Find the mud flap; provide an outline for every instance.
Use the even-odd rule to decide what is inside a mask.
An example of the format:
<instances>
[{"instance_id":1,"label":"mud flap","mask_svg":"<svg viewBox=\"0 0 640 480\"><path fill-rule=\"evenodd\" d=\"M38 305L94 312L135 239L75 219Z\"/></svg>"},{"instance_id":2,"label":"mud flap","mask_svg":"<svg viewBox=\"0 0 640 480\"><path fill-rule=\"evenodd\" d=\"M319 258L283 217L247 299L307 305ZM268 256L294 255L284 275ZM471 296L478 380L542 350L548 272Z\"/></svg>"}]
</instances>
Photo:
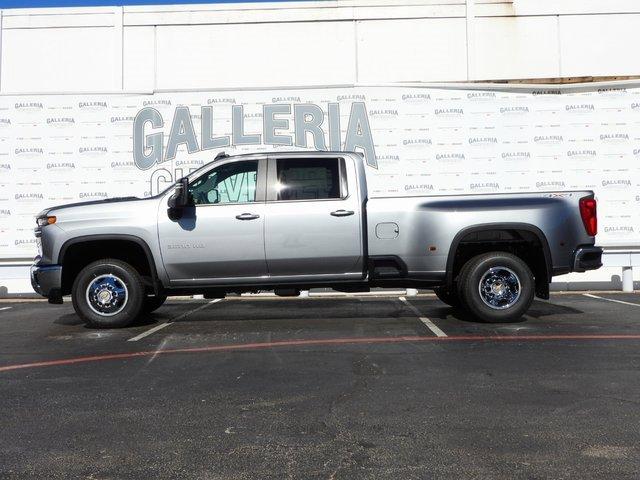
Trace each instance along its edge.
<instances>
[{"instance_id":1,"label":"mud flap","mask_svg":"<svg viewBox=\"0 0 640 480\"><path fill-rule=\"evenodd\" d=\"M549 283L546 279L535 279L535 293L536 297L547 300L550 298L550 294Z\"/></svg>"}]
</instances>

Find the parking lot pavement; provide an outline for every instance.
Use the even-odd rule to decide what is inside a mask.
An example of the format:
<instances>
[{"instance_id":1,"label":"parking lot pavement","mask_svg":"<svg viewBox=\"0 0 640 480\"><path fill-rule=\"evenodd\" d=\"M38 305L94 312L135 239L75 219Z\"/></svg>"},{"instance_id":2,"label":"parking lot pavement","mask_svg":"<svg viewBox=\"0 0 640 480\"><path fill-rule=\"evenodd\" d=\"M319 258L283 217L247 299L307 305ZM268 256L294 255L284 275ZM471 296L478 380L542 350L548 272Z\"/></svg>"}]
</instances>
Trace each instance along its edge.
<instances>
[{"instance_id":1,"label":"parking lot pavement","mask_svg":"<svg viewBox=\"0 0 640 480\"><path fill-rule=\"evenodd\" d=\"M9 478L438 478L511 479L638 478L640 463L640 294L593 293L553 295L551 301L536 301L524 320L513 324L480 324L429 296L284 299L265 298L171 301L133 327L117 330L90 330L79 321L69 303L55 307L42 302L0 303L0 478Z\"/></svg>"}]
</instances>

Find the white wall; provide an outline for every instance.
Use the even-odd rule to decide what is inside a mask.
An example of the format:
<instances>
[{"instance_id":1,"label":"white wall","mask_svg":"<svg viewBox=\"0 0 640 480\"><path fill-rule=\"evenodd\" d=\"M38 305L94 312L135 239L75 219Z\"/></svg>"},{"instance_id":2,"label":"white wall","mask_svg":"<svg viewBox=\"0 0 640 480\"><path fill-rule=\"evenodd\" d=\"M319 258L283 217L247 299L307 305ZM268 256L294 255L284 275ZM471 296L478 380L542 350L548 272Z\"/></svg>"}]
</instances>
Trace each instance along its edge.
<instances>
[{"instance_id":1,"label":"white wall","mask_svg":"<svg viewBox=\"0 0 640 480\"><path fill-rule=\"evenodd\" d=\"M301 86L348 84L354 82L356 75L355 51L353 47L354 27L353 22L304 22L300 23L281 23L276 26L266 23L248 24L163 26L156 29L156 88L163 90L199 89L216 88L269 87L296 85Z\"/></svg>"},{"instance_id":2,"label":"white wall","mask_svg":"<svg viewBox=\"0 0 640 480\"><path fill-rule=\"evenodd\" d=\"M88 88L100 90L113 89L114 81L112 74L116 60L113 55L95 55L103 49L111 50L115 40L112 29L107 27L79 27L81 28L45 29L8 29L2 31L2 75L1 84L4 91L81 91Z\"/></svg>"},{"instance_id":3,"label":"white wall","mask_svg":"<svg viewBox=\"0 0 640 480\"><path fill-rule=\"evenodd\" d=\"M640 76L640 56L632 54L640 21L640 2L633 0L510 0L396 0L339 0L335 1L197 5L3 10L1 26L0 93L35 93L133 91L298 86L388 82L432 82L548 78L578 76Z\"/></svg>"}]
</instances>

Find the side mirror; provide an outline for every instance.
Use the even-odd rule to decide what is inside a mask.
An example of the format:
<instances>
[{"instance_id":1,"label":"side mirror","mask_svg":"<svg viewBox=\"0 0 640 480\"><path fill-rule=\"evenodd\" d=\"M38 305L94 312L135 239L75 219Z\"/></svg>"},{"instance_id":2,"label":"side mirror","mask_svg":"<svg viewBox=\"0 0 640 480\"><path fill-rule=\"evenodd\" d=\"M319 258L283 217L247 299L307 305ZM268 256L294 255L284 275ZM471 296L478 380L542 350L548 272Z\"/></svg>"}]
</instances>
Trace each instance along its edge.
<instances>
[{"instance_id":1,"label":"side mirror","mask_svg":"<svg viewBox=\"0 0 640 480\"><path fill-rule=\"evenodd\" d=\"M168 215L170 219L175 220L179 219L182 215L183 208L190 206L188 186L188 179L184 177L177 181L174 194L168 199Z\"/></svg>"}]
</instances>

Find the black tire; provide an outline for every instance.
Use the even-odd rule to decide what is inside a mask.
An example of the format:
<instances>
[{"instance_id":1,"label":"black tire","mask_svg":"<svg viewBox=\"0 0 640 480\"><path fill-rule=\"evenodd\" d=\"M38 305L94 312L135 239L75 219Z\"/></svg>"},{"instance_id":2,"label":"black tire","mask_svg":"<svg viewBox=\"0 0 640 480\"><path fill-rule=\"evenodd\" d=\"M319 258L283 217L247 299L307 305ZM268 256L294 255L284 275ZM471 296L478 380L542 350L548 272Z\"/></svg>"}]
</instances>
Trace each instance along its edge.
<instances>
[{"instance_id":1,"label":"black tire","mask_svg":"<svg viewBox=\"0 0 640 480\"><path fill-rule=\"evenodd\" d=\"M167 295L160 294L162 295L147 296L144 298L143 307L142 309L143 313L151 313L153 312L163 305L167 298Z\"/></svg>"},{"instance_id":2,"label":"black tire","mask_svg":"<svg viewBox=\"0 0 640 480\"><path fill-rule=\"evenodd\" d=\"M492 252L476 256L468 261L463 267L458 278L458 295L464 308L478 320L490 323L503 323L514 322L521 318L531 305L535 294L535 284L533 275L527 264L517 256L504 252Z\"/></svg>"},{"instance_id":3,"label":"black tire","mask_svg":"<svg viewBox=\"0 0 640 480\"><path fill-rule=\"evenodd\" d=\"M132 323L142 311L145 295L145 289L141 278L137 271L130 265L122 261L114 259L102 259L89 264L80 271L73 284L72 291L72 299L74 308L79 317L89 326L95 328L117 328L124 327ZM107 299L108 303L101 303ZM92 290L88 289L92 286Z\"/></svg>"},{"instance_id":4,"label":"black tire","mask_svg":"<svg viewBox=\"0 0 640 480\"><path fill-rule=\"evenodd\" d=\"M464 295L462 293L461 283L463 278L465 278L468 270L471 264L471 261L467 261L462 267L459 272L455 286L458 299L459 303L460 303L460 307L468 311L469 309L466 303Z\"/></svg>"},{"instance_id":5,"label":"black tire","mask_svg":"<svg viewBox=\"0 0 640 480\"><path fill-rule=\"evenodd\" d=\"M444 287L434 287L434 292L439 300L448 305L455 308L460 307L461 303L456 290L449 290Z\"/></svg>"}]
</instances>

